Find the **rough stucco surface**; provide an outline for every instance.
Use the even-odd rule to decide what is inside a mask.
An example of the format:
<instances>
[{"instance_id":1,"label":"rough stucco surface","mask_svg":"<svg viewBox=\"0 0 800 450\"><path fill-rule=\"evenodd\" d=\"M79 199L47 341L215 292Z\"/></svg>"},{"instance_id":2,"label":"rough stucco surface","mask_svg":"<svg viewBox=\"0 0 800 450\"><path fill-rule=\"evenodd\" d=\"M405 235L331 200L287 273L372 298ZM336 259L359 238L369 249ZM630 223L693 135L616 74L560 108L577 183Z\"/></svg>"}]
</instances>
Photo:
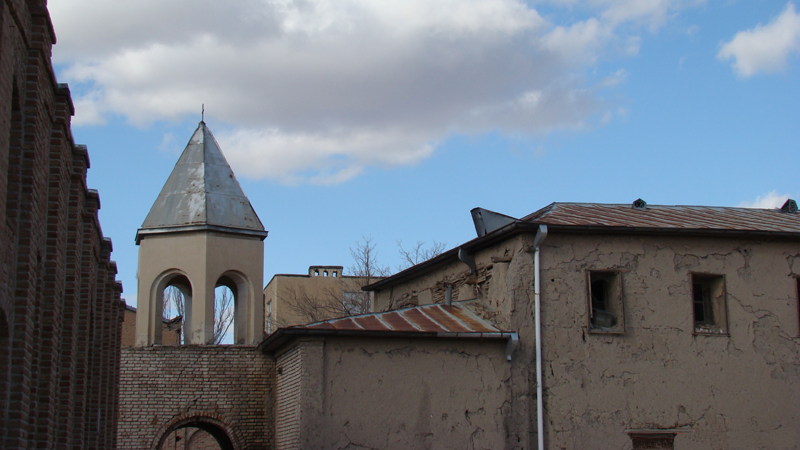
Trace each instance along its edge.
<instances>
[{"instance_id":1,"label":"rough stucco surface","mask_svg":"<svg viewBox=\"0 0 800 450\"><path fill-rule=\"evenodd\" d=\"M508 383L510 366L504 355L505 342L449 339L375 339L330 338L298 344L304 346L301 372L303 397L301 407L302 448L357 449L493 449L505 447L505 416L507 412L510 393Z\"/></svg>"},{"instance_id":2,"label":"rough stucco surface","mask_svg":"<svg viewBox=\"0 0 800 450\"><path fill-rule=\"evenodd\" d=\"M746 242L727 239L604 237L554 235L546 241L542 251L543 305L545 370L546 436L554 448L573 448L601 440L621 449L630 443L623 429L692 427L693 433L679 434L674 441L677 449L791 449L800 446L800 341L798 337L797 282L794 277L800 244L784 242ZM623 281L626 329L624 335L596 335L587 333L586 269L620 269ZM691 272L716 274L725 276L729 336L695 335L692 311Z\"/></svg>"},{"instance_id":3,"label":"rough stucco surface","mask_svg":"<svg viewBox=\"0 0 800 450\"><path fill-rule=\"evenodd\" d=\"M236 346L172 346L168 347L122 348L118 441L120 449L147 449L162 436L170 433L170 428L176 421L195 417L212 419L220 423L239 445L236 449L272 449L274 364L272 358L264 355L254 347Z\"/></svg>"},{"instance_id":4,"label":"rough stucco surface","mask_svg":"<svg viewBox=\"0 0 800 450\"><path fill-rule=\"evenodd\" d=\"M625 429L690 428L693 432L678 434L674 442L677 449L788 449L800 447L800 351L797 277L800 273L800 243L785 241L748 241L720 238L559 234L551 233L541 248L543 341L544 435L546 448L607 448L632 449L632 442ZM533 235L522 235L474 254L479 274L471 277L465 264L456 262L376 294L376 306L388 307L411 294L440 289L443 281L468 287L460 290L483 300L500 327L519 332L520 343L511 365L511 395L507 448L529 448L536 445L536 417L534 281ZM618 335L588 333L587 270L610 270L621 271L626 331ZM691 273L705 273L725 276L728 335L698 335L694 333Z\"/></svg>"}]
</instances>

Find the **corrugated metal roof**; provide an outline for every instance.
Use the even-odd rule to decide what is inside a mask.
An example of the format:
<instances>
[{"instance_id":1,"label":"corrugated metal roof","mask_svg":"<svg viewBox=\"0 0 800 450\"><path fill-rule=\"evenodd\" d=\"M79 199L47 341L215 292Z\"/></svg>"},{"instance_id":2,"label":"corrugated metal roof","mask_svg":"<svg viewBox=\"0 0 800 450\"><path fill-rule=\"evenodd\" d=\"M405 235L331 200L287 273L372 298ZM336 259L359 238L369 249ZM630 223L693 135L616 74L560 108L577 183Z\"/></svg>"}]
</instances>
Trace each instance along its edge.
<instances>
[{"instance_id":1,"label":"corrugated metal roof","mask_svg":"<svg viewBox=\"0 0 800 450\"><path fill-rule=\"evenodd\" d=\"M777 232L800 233L800 214L783 212L779 209L762 209L731 207L687 206L672 206L648 205L643 209L635 209L629 204L558 203L554 203L522 219L523 222L551 225L651 228Z\"/></svg>"},{"instance_id":2,"label":"corrugated metal roof","mask_svg":"<svg viewBox=\"0 0 800 450\"><path fill-rule=\"evenodd\" d=\"M479 305L477 299L468 301L455 302L450 305L438 304L425 305L392 311L335 319L304 325L290 327L289 330L328 330L351 331L454 334L499 333L509 333L498 328L486 318L481 317L474 311Z\"/></svg>"},{"instance_id":3,"label":"corrugated metal roof","mask_svg":"<svg viewBox=\"0 0 800 450\"><path fill-rule=\"evenodd\" d=\"M211 132L202 120L192 136L137 234L137 244L140 235L188 228L212 227L253 234L265 237L266 233L264 227L241 188Z\"/></svg>"}]
</instances>

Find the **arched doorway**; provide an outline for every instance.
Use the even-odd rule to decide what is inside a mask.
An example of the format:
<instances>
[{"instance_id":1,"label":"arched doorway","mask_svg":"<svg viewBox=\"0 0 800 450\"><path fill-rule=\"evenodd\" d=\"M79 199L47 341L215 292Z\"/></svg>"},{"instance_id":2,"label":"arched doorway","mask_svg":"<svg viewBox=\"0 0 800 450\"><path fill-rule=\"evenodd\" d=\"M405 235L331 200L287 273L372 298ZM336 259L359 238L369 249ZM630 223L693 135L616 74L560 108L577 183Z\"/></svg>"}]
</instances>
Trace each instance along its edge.
<instances>
[{"instance_id":1,"label":"arched doorway","mask_svg":"<svg viewBox=\"0 0 800 450\"><path fill-rule=\"evenodd\" d=\"M210 417L202 416L195 416L177 420L163 430L159 438L151 449L158 450L236 450L240 448L236 441L231 429L221 421Z\"/></svg>"}]
</instances>

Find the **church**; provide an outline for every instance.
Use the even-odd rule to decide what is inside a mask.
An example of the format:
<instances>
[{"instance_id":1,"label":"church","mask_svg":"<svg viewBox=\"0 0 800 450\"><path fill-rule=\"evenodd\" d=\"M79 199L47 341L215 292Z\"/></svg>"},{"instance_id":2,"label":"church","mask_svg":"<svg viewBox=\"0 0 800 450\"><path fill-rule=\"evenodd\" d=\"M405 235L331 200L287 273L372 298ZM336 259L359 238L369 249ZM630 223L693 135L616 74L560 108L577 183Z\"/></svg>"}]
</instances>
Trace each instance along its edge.
<instances>
[{"instance_id":1,"label":"church","mask_svg":"<svg viewBox=\"0 0 800 450\"><path fill-rule=\"evenodd\" d=\"M369 313L267 329L263 277L265 230L205 123L200 123L135 237L139 250L138 308L134 346L121 349L118 448L323 449L561 449L584 448L661 449L795 448L799 446L800 362L800 215L793 199L779 209L649 205L641 199L625 204L554 203L518 219L477 207L472 211L477 237L427 261L361 288L373 298ZM186 300L183 345L163 345L162 294L169 285L180 289ZM213 345L214 288L225 285L234 293L234 345Z\"/></svg>"}]
</instances>

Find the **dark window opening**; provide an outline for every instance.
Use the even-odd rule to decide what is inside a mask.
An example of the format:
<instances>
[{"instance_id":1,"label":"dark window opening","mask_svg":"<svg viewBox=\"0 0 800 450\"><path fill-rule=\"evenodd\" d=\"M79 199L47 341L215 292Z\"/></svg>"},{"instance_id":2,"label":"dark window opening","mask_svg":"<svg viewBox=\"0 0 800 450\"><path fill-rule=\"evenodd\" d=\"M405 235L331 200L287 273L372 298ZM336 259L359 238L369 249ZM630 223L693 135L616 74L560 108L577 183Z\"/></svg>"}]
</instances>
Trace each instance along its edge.
<instances>
[{"instance_id":1,"label":"dark window opening","mask_svg":"<svg viewBox=\"0 0 800 450\"><path fill-rule=\"evenodd\" d=\"M589 327L591 332L600 332L619 333L624 332L624 322L623 299L620 273L613 271L590 271L588 275L589 297Z\"/></svg>"},{"instance_id":2,"label":"dark window opening","mask_svg":"<svg viewBox=\"0 0 800 450\"><path fill-rule=\"evenodd\" d=\"M798 326L799 330L798 331L798 336L800 336L800 276L795 278L797 290L797 299L798 319Z\"/></svg>"},{"instance_id":3,"label":"dark window opening","mask_svg":"<svg viewBox=\"0 0 800 450\"><path fill-rule=\"evenodd\" d=\"M695 333L704 334L718 334L723 335L727 334L726 298L724 277L720 275L692 274L692 293L694 324L694 329Z\"/></svg>"}]
</instances>

